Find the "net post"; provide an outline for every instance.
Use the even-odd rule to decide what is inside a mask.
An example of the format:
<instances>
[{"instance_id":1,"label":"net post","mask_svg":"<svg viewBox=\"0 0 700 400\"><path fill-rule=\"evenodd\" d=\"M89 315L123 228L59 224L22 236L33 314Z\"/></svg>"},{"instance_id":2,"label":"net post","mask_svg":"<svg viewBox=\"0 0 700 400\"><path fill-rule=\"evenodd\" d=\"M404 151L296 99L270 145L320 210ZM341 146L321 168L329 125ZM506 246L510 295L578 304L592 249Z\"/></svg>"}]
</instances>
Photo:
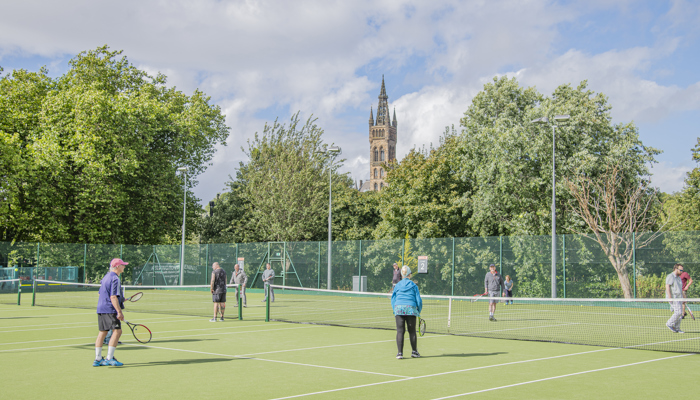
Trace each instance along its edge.
<instances>
[{"instance_id":1,"label":"net post","mask_svg":"<svg viewBox=\"0 0 700 400\"><path fill-rule=\"evenodd\" d=\"M32 284L32 306L35 306L36 288L37 286L36 280L36 277L33 277ZM31 274L34 275L36 274Z\"/></svg>"},{"instance_id":2,"label":"net post","mask_svg":"<svg viewBox=\"0 0 700 400\"><path fill-rule=\"evenodd\" d=\"M633 256L633 298L636 298L636 237L635 232L632 232L633 242L632 250Z\"/></svg>"},{"instance_id":3,"label":"net post","mask_svg":"<svg viewBox=\"0 0 700 400\"><path fill-rule=\"evenodd\" d=\"M240 320L244 319L242 317L242 310L241 295L241 291L242 289L240 285L239 284L236 288L236 299L238 306L238 319Z\"/></svg>"},{"instance_id":4,"label":"net post","mask_svg":"<svg viewBox=\"0 0 700 400\"><path fill-rule=\"evenodd\" d=\"M269 322L270 312L271 293L270 295L271 289L271 285L268 285L267 289L266 298L266 315L265 322Z\"/></svg>"},{"instance_id":5,"label":"net post","mask_svg":"<svg viewBox=\"0 0 700 400\"><path fill-rule=\"evenodd\" d=\"M18 291L17 304L18 306L21 305L21 280L18 280Z\"/></svg>"},{"instance_id":6,"label":"net post","mask_svg":"<svg viewBox=\"0 0 700 400\"><path fill-rule=\"evenodd\" d=\"M448 301L448 315L447 322L448 332L451 325L451 321L452 303L453 300L451 296Z\"/></svg>"}]
</instances>

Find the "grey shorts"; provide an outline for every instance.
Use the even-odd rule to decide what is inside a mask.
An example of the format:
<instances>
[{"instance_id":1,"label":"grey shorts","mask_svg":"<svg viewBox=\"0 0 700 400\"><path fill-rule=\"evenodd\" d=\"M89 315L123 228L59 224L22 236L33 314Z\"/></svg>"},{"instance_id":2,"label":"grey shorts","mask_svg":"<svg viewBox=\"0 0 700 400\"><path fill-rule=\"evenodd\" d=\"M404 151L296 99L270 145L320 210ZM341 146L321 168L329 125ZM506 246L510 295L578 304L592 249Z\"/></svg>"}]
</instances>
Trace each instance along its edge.
<instances>
[{"instance_id":1,"label":"grey shorts","mask_svg":"<svg viewBox=\"0 0 700 400\"><path fill-rule=\"evenodd\" d=\"M226 293L221 293L219 294L212 294L212 301L215 303L225 303L226 301Z\"/></svg>"},{"instance_id":2,"label":"grey shorts","mask_svg":"<svg viewBox=\"0 0 700 400\"><path fill-rule=\"evenodd\" d=\"M117 318L117 314L107 313L98 313L98 327L100 331L119 330L121 329L121 321Z\"/></svg>"},{"instance_id":3,"label":"grey shorts","mask_svg":"<svg viewBox=\"0 0 700 400\"><path fill-rule=\"evenodd\" d=\"M488 295L488 297L499 297L499 293L497 292L489 292ZM492 299L490 299L489 302L489 304L494 304L498 303L498 300Z\"/></svg>"}]
</instances>

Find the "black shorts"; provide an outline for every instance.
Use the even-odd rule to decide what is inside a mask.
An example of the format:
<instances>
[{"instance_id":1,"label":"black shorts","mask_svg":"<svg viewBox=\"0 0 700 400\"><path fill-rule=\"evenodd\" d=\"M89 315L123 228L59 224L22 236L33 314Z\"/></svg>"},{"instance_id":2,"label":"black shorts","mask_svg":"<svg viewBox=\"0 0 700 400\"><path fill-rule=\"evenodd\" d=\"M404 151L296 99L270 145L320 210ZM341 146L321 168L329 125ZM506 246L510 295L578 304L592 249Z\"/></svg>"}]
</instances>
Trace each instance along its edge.
<instances>
[{"instance_id":1,"label":"black shorts","mask_svg":"<svg viewBox=\"0 0 700 400\"><path fill-rule=\"evenodd\" d=\"M212 294L212 301L215 303L225 303L226 301L226 293L222 293L220 294Z\"/></svg>"},{"instance_id":2,"label":"black shorts","mask_svg":"<svg viewBox=\"0 0 700 400\"><path fill-rule=\"evenodd\" d=\"M98 313L98 326L100 331L119 330L121 329L121 321L117 318L117 314L109 313Z\"/></svg>"}]
</instances>

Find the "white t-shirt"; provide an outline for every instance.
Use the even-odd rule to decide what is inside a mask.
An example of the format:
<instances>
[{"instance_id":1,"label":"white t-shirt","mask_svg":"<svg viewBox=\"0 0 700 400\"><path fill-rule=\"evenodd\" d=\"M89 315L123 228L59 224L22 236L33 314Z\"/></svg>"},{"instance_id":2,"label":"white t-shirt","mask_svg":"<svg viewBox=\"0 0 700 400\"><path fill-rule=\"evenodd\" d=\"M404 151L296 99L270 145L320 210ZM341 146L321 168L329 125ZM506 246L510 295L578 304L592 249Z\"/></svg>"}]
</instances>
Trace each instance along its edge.
<instances>
[{"instance_id":1,"label":"white t-shirt","mask_svg":"<svg viewBox=\"0 0 700 400\"><path fill-rule=\"evenodd\" d=\"M681 279L673 273L670 273L666 279L666 285L670 285L671 293L672 298L682 298L682 288L683 284Z\"/></svg>"}]
</instances>

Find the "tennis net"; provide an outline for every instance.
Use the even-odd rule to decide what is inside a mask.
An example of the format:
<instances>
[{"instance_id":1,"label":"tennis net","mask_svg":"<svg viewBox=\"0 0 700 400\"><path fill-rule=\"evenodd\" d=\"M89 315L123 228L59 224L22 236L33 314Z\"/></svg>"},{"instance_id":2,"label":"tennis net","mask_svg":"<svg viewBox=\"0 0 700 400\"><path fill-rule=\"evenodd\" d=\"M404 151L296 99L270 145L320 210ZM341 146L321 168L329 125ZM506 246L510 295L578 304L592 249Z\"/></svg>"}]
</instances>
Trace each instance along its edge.
<instances>
[{"instance_id":1,"label":"tennis net","mask_svg":"<svg viewBox=\"0 0 700 400\"><path fill-rule=\"evenodd\" d=\"M21 288L21 283L20 279L7 279L5 280L0 280L0 304L20 304Z\"/></svg>"},{"instance_id":2,"label":"tennis net","mask_svg":"<svg viewBox=\"0 0 700 400\"><path fill-rule=\"evenodd\" d=\"M665 325L673 313L669 303L666 299L565 299L511 298L515 303L505 305L506 298L430 296L422 296L423 306L421 318L425 320L428 333L518 340L539 341L690 353L700 353L700 321L691 320L690 314L683 319L680 327L684 334L674 333ZM270 305L270 320L288 322L382 329L396 329L390 301L391 294L364 293L275 286L276 301ZM699 299L686 299L687 307L695 314L700 314ZM489 321L489 304L491 300L498 302L494 316L496 321Z\"/></svg>"},{"instance_id":3,"label":"tennis net","mask_svg":"<svg viewBox=\"0 0 700 400\"><path fill-rule=\"evenodd\" d=\"M213 306L210 285L167 286L156 286L122 285L126 300L138 292L144 293L142 297L136 302L125 301L125 312L139 312L195 316L211 316L213 312ZM72 308L96 309L100 284L86 284L40 280L36 280L33 304L37 306ZM230 304L235 302L235 288L239 285L227 285L227 302Z\"/></svg>"}]
</instances>

